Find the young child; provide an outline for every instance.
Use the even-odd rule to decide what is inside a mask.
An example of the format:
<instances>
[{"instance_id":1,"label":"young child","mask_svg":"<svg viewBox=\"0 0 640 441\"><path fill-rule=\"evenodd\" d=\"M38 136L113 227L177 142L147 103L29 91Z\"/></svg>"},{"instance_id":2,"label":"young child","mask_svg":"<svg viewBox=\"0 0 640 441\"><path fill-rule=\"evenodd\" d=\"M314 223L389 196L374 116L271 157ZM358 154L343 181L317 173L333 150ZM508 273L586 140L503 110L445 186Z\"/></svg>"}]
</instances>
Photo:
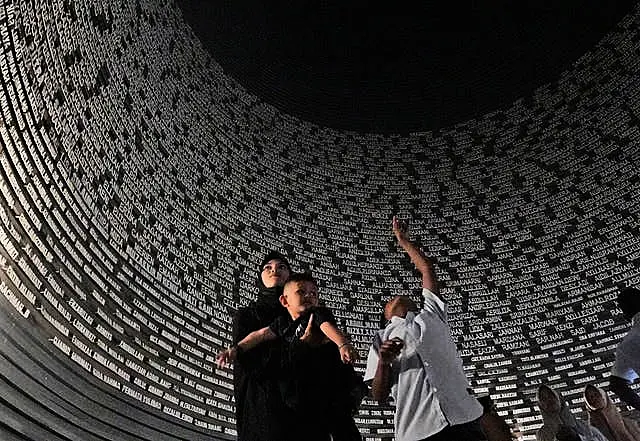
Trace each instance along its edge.
<instances>
[{"instance_id":1,"label":"young child","mask_svg":"<svg viewBox=\"0 0 640 441\"><path fill-rule=\"evenodd\" d=\"M410 239L407 224L394 217L392 223L392 229L398 243L408 255L415 267L422 275L423 308L419 308L413 300L405 295L396 295L384 307L384 317L388 322L383 330L378 331L370 348L365 375L365 381L371 381L371 396L377 401L384 403L391 397L396 408L394 416L395 440L400 441L425 440L449 440L482 441L487 440L477 420L482 416L482 406L468 392L469 384L448 323L447 305L438 292L438 286L433 259L428 258Z\"/></svg>"},{"instance_id":2,"label":"young child","mask_svg":"<svg viewBox=\"0 0 640 441\"><path fill-rule=\"evenodd\" d=\"M237 358L238 353L250 350L261 343L279 338L291 344L297 339L315 346L331 341L338 347L341 360L345 363L352 363L358 359L358 353L342 332L337 327L333 315L327 308L318 306L318 291L316 282L309 273L297 273L291 275L284 287L284 291L280 298L280 302L288 311L290 318L278 317L271 325L252 332L235 345L218 354L216 362L218 366L225 366Z\"/></svg>"},{"instance_id":3,"label":"young child","mask_svg":"<svg viewBox=\"0 0 640 441\"><path fill-rule=\"evenodd\" d=\"M353 402L349 395L361 379L350 365L358 359L358 353L346 337L338 328L332 313L327 308L318 306L318 291L316 282L309 273L293 273L286 283L279 302L288 310L288 316L280 316L269 326L250 333L234 346L220 353L217 358L217 365L222 366L235 360L239 353L248 351L266 341L279 339L283 344L283 379L280 388L286 406L291 412L291 440L299 439L301 433L305 433L305 439L309 441L328 441L330 433L334 441L360 441L361 437L352 416Z\"/></svg>"}]
</instances>

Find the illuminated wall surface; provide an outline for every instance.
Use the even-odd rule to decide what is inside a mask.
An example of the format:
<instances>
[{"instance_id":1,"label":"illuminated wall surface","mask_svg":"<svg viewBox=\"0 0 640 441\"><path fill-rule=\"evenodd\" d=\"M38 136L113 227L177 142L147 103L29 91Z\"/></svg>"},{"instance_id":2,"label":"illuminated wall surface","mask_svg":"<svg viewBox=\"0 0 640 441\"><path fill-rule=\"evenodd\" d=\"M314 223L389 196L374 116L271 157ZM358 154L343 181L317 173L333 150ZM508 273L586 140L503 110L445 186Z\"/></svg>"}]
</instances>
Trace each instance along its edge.
<instances>
[{"instance_id":1,"label":"illuminated wall surface","mask_svg":"<svg viewBox=\"0 0 640 441\"><path fill-rule=\"evenodd\" d=\"M232 370L214 368L213 354L229 343L230 316L255 296L256 263L269 248L290 254L294 268L310 268L321 281L321 295L365 355L382 303L393 293L419 294L419 281L390 235L390 219L395 212L412 220L414 235L438 262L438 273L452 310L452 329L475 392L492 394L502 414L530 438L539 424L534 392L542 382L561 390L578 412L585 383L606 384L616 344L628 328L612 302L618 284L640 283L640 244L638 239L640 164L640 14L632 14L555 82L504 109L440 131L400 137L339 132L294 119L257 100L226 75L201 47L173 5L158 1L88 1L1 0L0 5L1 72L0 231L0 440L175 440L234 439ZM392 430L392 410L365 400L357 420L369 439L386 439Z\"/></svg>"}]
</instances>

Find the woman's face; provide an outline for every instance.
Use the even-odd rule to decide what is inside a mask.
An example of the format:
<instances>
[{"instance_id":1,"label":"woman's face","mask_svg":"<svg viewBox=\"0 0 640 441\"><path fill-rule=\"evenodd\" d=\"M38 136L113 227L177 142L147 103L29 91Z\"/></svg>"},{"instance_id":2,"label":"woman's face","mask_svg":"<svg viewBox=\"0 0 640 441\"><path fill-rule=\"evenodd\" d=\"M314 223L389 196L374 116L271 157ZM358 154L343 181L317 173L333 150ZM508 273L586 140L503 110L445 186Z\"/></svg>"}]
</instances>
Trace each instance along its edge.
<instances>
[{"instance_id":1,"label":"woman's face","mask_svg":"<svg viewBox=\"0 0 640 441\"><path fill-rule=\"evenodd\" d=\"M283 286L289 277L290 272L286 264L278 259L272 259L263 266L261 274L261 279L265 287L270 288L277 286Z\"/></svg>"}]
</instances>

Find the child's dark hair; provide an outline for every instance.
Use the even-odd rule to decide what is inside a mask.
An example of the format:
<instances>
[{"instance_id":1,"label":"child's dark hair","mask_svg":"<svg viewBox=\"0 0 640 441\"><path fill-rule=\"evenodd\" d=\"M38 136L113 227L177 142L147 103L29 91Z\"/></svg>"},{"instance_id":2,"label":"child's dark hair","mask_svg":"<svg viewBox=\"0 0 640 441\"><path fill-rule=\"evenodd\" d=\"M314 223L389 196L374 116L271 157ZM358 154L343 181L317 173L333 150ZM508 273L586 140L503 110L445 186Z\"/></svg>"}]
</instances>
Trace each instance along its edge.
<instances>
[{"instance_id":1,"label":"child's dark hair","mask_svg":"<svg viewBox=\"0 0 640 441\"><path fill-rule=\"evenodd\" d=\"M300 272L298 273L292 273L289 277L284 286L288 285L289 283L296 282L311 282L315 284L317 286L318 284L316 280L310 272Z\"/></svg>"}]
</instances>

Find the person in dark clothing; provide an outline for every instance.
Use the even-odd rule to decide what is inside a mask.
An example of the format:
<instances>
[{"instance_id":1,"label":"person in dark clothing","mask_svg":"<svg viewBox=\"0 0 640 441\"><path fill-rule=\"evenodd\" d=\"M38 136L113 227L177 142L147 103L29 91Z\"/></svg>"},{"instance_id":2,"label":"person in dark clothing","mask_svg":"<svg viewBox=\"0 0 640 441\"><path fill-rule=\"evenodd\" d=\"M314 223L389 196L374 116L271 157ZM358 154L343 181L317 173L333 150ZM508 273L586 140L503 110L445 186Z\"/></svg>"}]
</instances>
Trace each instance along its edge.
<instances>
[{"instance_id":1,"label":"person in dark clothing","mask_svg":"<svg viewBox=\"0 0 640 441\"><path fill-rule=\"evenodd\" d=\"M621 290L617 298L617 302L619 307L622 311L624 318L631 322L631 327L628 333L618 345L615 352L615 362L613 366L610 378L610 390L614 392L625 403L640 411L640 395L631 386L640 376L640 290L632 287L626 287Z\"/></svg>"},{"instance_id":2,"label":"person in dark clothing","mask_svg":"<svg viewBox=\"0 0 640 441\"><path fill-rule=\"evenodd\" d=\"M283 441L288 419L279 387L279 381L282 374L281 363L282 358L281 347L277 342L269 342L254 350L238 356L234 364L234 393L236 408L236 425L238 441ZM286 310L280 303L279 299L291 271L287 259L281 254L274 251L266 255L261 264L258 279L259 292L257 300L248 306L238 310L233 319L233 332L232 337L234 345L254 331L269 325L281 315L288 315Z\"/></svg>"},{"instance_id":3,"label":"person in dark clothing","mask_svg":"<svg viewBox=\"0 0 640 441\"><path fill-rule=\"evenodd\" d=\"M357 352L338 327L331 311L318 305L317 284L310 274L292 274L285 286L280 301L290 315L277 317L271 325L251 333L234 346L219 353L217 363L223 365L241 355L268 342L279 341L283 343L283 372L286 376L281 382L281 390L286 408L290 411L287 439L298 440L303 432L305 441L328 441L330 433L334 441L360 441L361 437L352 416L352 402L349 396L353 386L357 384L357 376L351 366L344 366L355 361L358 356Z\"/></svg>"},{"instance_id":4,"label":"person in dark clothing","mask_svg":"<svg viewBox=\"0 0 640 441\"><path fill-rule=\"evenodd\" d=\"M556 437L556 441L582 441L582 439L578 432L576 428L571 426L565 425L561 425L558 430Z\"/></svg>"},{"instance_id":5,"label":"person in dark clothing","mask_svg":"<svg viewBox=\"0 0 640 441\"><path fill-rule=\"evenodd\" d=\"M480 423L488 441L512 441L513 437L510 429L503 417L499 415L495 404L489 395L479 396L478 399L483 408L483 413L480 419Z\"/></svg>"}]
</instances>

